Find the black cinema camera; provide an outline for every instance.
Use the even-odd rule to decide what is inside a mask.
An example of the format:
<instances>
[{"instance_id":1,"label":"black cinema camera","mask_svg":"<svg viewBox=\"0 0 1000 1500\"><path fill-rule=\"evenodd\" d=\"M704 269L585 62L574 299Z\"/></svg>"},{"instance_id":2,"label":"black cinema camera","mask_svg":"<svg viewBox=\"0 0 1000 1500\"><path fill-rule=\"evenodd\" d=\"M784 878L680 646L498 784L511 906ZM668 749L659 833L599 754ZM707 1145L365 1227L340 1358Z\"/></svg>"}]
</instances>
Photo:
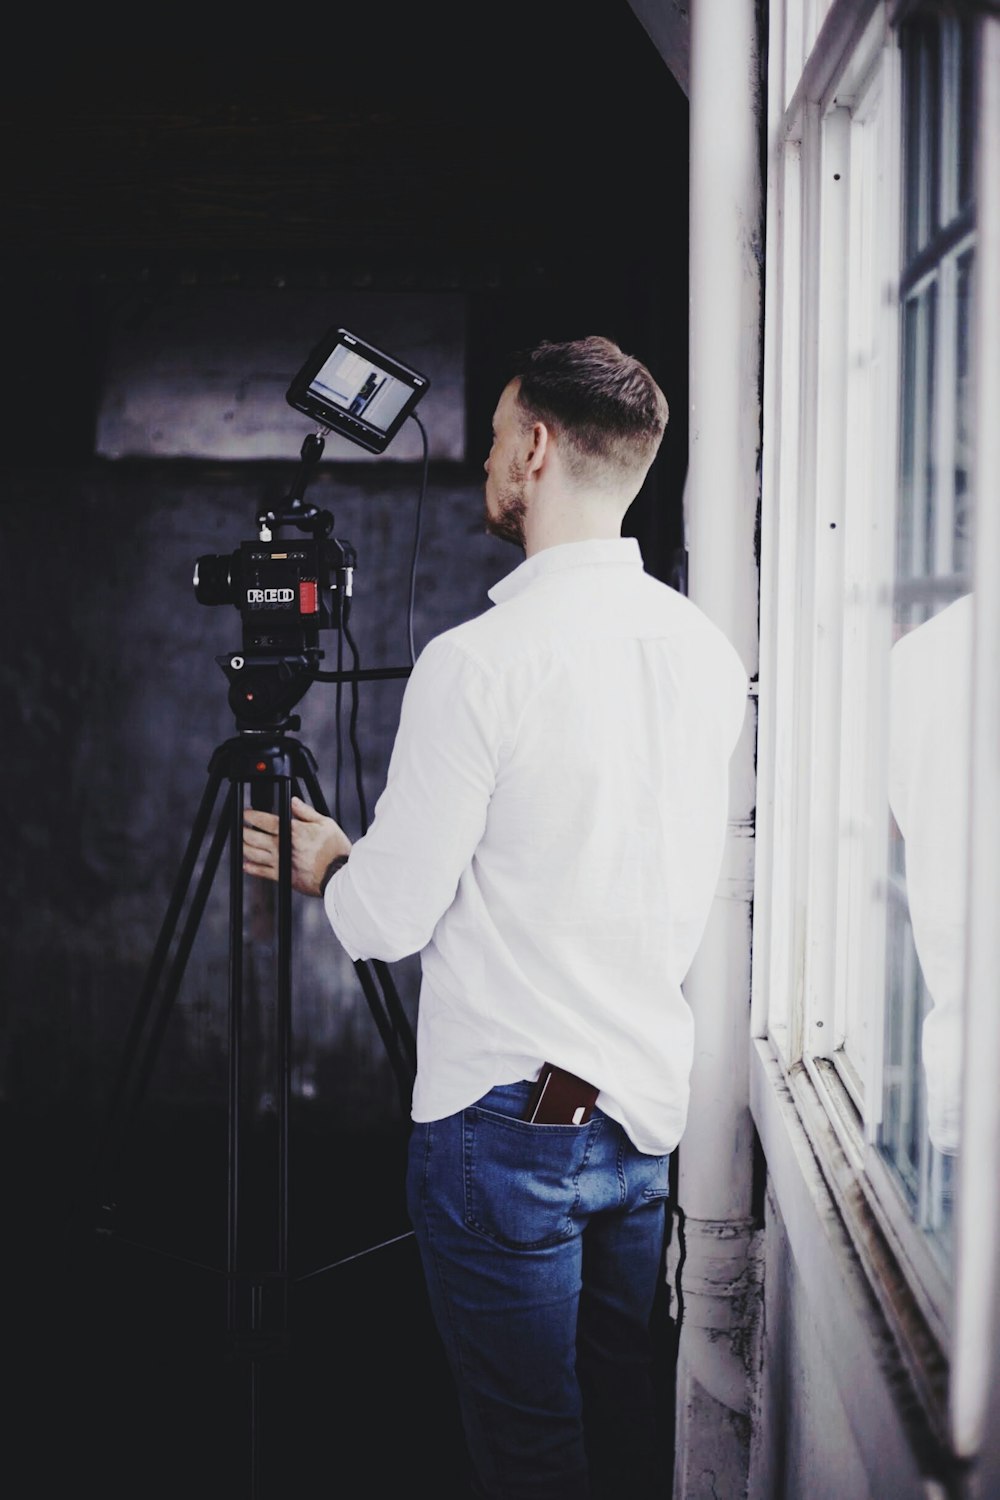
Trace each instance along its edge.
<instances>
[{"instance_id":1,"label":"black cinema camera","mask_svg":"<svg viewBox=\"0 0 1000 1500\"><path fill-rule=\"evenodd\" d=\"M230 681L230 704L241 727L272 725L292 707L308 689L324 654L319 644L319 631L346 625L355 555L349 543L317 534L308 539L244 541L230 556L205 555L197 560L194 578L196 599L203 604L231 603L239 609L243 623L242 651L216 658ZM308 512L305 507L295 524L316 523L318 533L333 521L327 512Z\"/></svg>"},{"instance_id":2,"label":"black cinema camera","mask_svg":"<svg viewBox=\"0 0 1000 1500\"><path fill-rule=\"evenodd\" d=\"M240 729L280 727L317 676L323 653L319 643L321 630L347 627L356 554L350 543L332 536L334 516L304 502L304 492L314 467L323 453L326 434L333 431L368 451L381 454L429 387L429 380L341 327L331 330L313 350L285 393L289 405L320 422L320 432L306 437L296 478L280 506L257 514L258 539L244 542L230 554L198 557L193 578L196 600L207 605L231 603L240 611L243 627L242 650L215 658L230 681L229 701ZM307 537L291 540L278 534L291 526Z\"/></svg>"}]
</instances>

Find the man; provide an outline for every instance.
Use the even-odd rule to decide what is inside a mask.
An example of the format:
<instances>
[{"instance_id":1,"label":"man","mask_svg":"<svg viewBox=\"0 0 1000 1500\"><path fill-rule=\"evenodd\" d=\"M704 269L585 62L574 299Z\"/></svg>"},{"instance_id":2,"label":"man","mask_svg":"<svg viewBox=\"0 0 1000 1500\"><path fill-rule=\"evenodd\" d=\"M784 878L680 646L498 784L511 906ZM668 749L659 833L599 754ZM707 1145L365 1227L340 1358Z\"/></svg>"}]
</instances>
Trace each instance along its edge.
<instances>
[{"instance_id":1,"label":"man","mask_svg":"<svg viewBox=\"0 0 1000 1500\"><path fill-rule=\"evenodd\" d=\"M728 762L744 720L748 679L725 636L688 600L644 572L638 545L620 529L662 441L668 403L647 369L606 338L542 344L522 359L497 403L485 491L487 530L524 548L525 561L490 591L493 609L433 639L419 656L407 685L386 783L369 831L352 846L337 824L296 799L293 803L293 885L323 900L334 931L352 959L422 955L407 1199L433 1310L457 1385L477 1495L494 1500L637 1500L663 1492L669 1436L656 1433L649 1325L663 1254L668 1157L685 1127L694 1024L680 987L704 931L721 864L728 805ZM250 873L277 878L276 817L247 810L245 860ZM546 1092L547 1124L525 1118L544 1064L560 1070Z\"/></svg>"}]
</instances>

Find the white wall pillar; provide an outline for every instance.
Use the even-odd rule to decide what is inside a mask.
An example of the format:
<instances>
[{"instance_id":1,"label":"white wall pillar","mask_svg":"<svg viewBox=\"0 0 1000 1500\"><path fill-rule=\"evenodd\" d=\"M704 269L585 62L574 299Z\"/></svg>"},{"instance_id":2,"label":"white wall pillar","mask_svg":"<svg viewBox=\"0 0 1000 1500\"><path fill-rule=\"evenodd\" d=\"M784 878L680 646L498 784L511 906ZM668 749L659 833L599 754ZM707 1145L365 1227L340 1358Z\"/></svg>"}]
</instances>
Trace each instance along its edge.
<instances>
[{"instance_id":1,"label":"white wall pillar","mask_svg":"<svg viewBox=\"0 0 1000 1500\"><path fill-rule=\"evenodd\" d=\"M756 543L760 472L761 293L763 274L763 207L759 152L759 116L764 96L754 0L692 0L691 16L690 135L690 446L685 508L690 597L728 633L754 682L757 674L758 582ZM751 695L744 733L732 764L730 822L724 873L703 943L684 987L697 1021L690 1118L679 1151L679 1199L684 1231L683 1314L678 1371L675 1500L745 1495L749 1457L751 1379L760 1299L752 1209L752 1128L748 1105L756 699Z\"/></svg>"}]
</instances>

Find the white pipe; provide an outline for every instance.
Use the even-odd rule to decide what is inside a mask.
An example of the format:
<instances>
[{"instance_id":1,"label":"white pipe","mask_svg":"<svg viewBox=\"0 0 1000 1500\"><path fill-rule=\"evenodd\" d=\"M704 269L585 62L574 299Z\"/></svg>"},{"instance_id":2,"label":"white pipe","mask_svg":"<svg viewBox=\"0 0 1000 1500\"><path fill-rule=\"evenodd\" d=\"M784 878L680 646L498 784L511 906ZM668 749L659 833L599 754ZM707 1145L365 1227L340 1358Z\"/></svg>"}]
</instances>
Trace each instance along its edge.
<instances>
[{"instance_id":1,"label":"white pipe","mask_svg":"<svg viewBox=\"0 0 1000 1500\"><path fill-rule=\"evenodd\" d=\"M690 162L690 439L685 514L689 595L729 636L754 681L758 662L758 575L756 541L759 485L762 243L763 222L757 115L761 93L754 0L695 0L691 13ZM730 775L730 816L723 873L702 944L683 987L696 1019L691 1108L679 1151L678 1197L684 1223L684 1317L678 1354L674 1486L676 1500L747 1492L754 1327L759 1313L759 1282L753 1254L751 1119L749 1109L750 976L755 788L756 701L752 695Z\"/></svg>"},{"instance_id":2,"label":"white pipe","mask_svg":"<svg viewBox=\"0 0 1000 1500\"><path fill-rule=\"evenodd\" d=\"M759 489L762 237L763 225L757 118L762 92L753 0L696 0L691 9L690 165L690 441L685 516L690 597L726 632L755 680L758 660L758 567L755 546ZM748 1068L753 816L755 800L755 702L750 701L745 731L732 763L730 820L725 873L703 943L684 987L696 1019L696 1053L689 1120L679 1153L680 1202L689 1218L745 1221L750 1213L751 1169Z\"/></svg>"}]
</instances>

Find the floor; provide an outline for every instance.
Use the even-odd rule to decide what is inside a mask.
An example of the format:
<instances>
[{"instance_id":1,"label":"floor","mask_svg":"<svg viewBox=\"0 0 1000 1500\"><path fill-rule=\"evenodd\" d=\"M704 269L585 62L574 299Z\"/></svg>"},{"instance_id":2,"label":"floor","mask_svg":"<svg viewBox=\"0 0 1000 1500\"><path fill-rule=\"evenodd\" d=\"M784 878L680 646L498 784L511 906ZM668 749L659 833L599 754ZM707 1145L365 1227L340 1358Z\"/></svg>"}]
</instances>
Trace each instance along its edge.
<instances>
[{"instance_id":1,"label":"floor","mask_svg":"<svg viewBox=\"0 0 1000 1500\"><path fill-rule=\"evenodd\" d=\"M118 1207L110 1214L79 1188L71 1137L37 1125L8 1130L7 1249L11 1258L5 1366L14 1377L0 1476L8 1500L42 1500L92 1488L105 1500L291 1500L323 1493L396 1497L415 1487L439 1500L468 1500L463 1448L447 1369L428 1313L414 1244L404 1217L402 1132L345 1144L333 1169L330 1139L294 1133L289 1199L289 1307L283 1340L281 1307L265 1291L264 1336L228 1335L223 1261L228 1182L213 1130L175 1121L132 1143L132 1164L117 1180ZM247 1204L240 1207L243 1247L272 1243L275 1201ZM670 1402L670 1322L659 1309L657 1347L665 1404ZM245 1262L253 1272L274 1265L269 1252ZM665 1498L669 1495L670 1454L664 1454Z\"/></svg>"}]
</instances>

